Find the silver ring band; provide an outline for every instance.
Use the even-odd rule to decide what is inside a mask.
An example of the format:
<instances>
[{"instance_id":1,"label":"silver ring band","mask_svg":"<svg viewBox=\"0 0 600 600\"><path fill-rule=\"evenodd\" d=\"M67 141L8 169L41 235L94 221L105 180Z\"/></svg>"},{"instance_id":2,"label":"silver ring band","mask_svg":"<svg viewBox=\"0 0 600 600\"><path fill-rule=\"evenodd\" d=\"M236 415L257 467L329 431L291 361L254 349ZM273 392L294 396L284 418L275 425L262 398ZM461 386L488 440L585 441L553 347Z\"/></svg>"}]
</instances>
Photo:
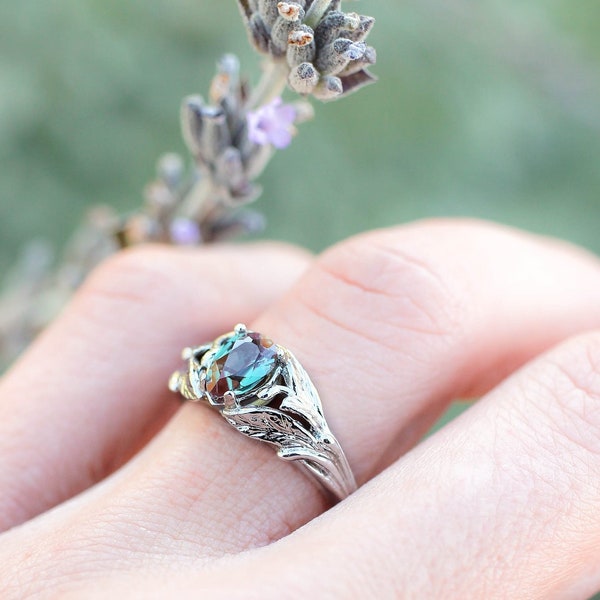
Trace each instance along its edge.
<instances>
[{"instance_id":1,"label":"silver ring band","mask_svg":"<svg viewBox=\"0 0 600 600\"><path fill-rule=\"evenodd\" d=\"M187 371L177 371L171 376L169 387L174 392L178 392L187 400L205 402L219 411L228 422L244 435L274 445L280 458L295 462L338 502L356 490L356 482L342 448L331 432L324 417L320 398L307 373L289 350L276 344L258 332L248 331L245 325L241 324L232 332L219 337L211 343L183 350L183 357L188 363Z\"/></svg>"}]
</instances>

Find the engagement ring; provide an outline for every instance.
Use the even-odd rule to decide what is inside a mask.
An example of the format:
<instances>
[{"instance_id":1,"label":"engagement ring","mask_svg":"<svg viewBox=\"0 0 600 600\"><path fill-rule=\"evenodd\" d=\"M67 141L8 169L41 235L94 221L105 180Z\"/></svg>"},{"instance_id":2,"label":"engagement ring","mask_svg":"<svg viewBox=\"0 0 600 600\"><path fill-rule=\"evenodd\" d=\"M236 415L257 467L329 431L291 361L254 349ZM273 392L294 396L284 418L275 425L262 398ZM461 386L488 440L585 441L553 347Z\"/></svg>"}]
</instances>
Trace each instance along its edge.
<instances>
[{"instance_id":1,"label":"engagement ring","mask_svg":"<svg viewBox=\"0 0 600 600\"><path fill-rule=\"evenodd\" d=\"M205 345L184 350L183 357L188 363L187 371L173 373L169 383L169 388L191 401L203 401L218 410L224 418L242 434L274 445L280 458L297 464L337 500L342 500L356 490L356 482L343 451L327 425L319 396L307 373L289 350L276 344L260 333L249 330L241 323L234 330Z\"/></svg>"}]
</instances>

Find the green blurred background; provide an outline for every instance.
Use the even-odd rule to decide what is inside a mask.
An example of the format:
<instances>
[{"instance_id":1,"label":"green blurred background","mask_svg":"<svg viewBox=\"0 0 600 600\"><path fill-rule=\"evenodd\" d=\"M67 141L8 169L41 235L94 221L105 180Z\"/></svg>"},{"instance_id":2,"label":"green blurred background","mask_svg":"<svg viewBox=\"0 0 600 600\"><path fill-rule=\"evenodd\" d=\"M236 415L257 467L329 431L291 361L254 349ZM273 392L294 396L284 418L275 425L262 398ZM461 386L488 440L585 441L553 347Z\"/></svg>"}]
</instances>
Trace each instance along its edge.
<instances>
[{"instance_id":1,"label":"green blurred background","mask_svg":"<svg viewBox=\"0 0 600 600\"><path fill-rule=\"evenodd\" d=\"M265 193L258 206L269 215L267 236L294 241L318 249L357 231L434 215L474 215L570 239L600 252L600 106L598 90L600 55L600 4L595 0L537 0L527 3L503 0L405 0L401 3L365 0L351 7L379 18L370 40L379 50L379 83L341 102L317 106L316 120L303 126L293 146L278 155L263 178ZM248 46L234 0L29 0L0 6L0 273L5 270L25 241L35 236L61 242L91 204L102 202L130 210L140 203L142 186L152 178L156 157L166 150L183 151L178 128L178 106L183 95L206 91L217 58L225 51L237 51L252 78L259 62Z\"/></svg>"}]
</instances>

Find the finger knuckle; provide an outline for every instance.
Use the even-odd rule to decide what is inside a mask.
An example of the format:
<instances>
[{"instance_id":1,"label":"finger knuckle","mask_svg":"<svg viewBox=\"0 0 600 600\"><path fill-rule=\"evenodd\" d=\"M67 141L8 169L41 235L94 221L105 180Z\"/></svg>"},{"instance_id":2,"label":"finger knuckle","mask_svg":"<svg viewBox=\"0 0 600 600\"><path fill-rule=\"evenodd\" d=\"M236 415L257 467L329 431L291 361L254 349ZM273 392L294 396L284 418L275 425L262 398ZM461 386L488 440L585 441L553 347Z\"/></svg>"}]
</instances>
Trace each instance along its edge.
<instances>
[{"instance_id":1,"label":"finger knuckle","mask_svg":"<svg viewBox=\"0 0 600 600\"><path fill-rule=\"evenodd\" d=\"M77 298L80 308L89 316L101 318L118 316L126 318L127 314L149 305L150 301L158 296L165 297L177 282L168 264L169 260L167 251L154 247L128 249L113 256L97 267L83 285Z\"/></svg>"},{"instance_id":2,"label":"finger knuckle","mask_svg":"<svg viewBox=\"0 0 600 600\"><path fill-rule=\"evenodd\" d=\"M442 258L424 250L428 235L427 227L420 223L418 236L406 235L411 229L378 231L356 237L335 247L322 256L312 273L312 279L300 297L304 305L321 319L332 324L345 335L355 336L397 350L405 347L410 336L412 358L417 357L420 345L419 340L423 341L423 351L429 353L432 340L448 342L460 333L464 312L464 301L460 290L454 281L449 281L444 270Z\"/></svg>"}]
</instances>

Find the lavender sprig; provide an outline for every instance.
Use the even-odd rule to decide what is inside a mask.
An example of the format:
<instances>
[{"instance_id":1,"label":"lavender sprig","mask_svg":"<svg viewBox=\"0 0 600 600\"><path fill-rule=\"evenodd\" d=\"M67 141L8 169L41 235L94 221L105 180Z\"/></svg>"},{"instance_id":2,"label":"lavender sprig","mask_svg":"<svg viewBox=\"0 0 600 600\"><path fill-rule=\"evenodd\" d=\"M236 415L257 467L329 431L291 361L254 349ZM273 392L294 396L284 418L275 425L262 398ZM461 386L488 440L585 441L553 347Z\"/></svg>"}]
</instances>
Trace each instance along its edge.
<instances>
[{"instance_id":1,"label":"lavender sprig","mask_svg":"<svg viewBox=\"0 0 600 600\"><path fill-rule=\"evenodd\" d=\"M151 242L181 245L198 245L263 230L265 222L263 216L245 208L262 194L262 190L256 182L276 151L291 144L297 125L313 117L313 110L307 97L328 101L343 97L374 81L367 68L376 61L376 52L365 41L374 23L374 18L341 11L341 0L299 0L295 2L281 2L277 0L237 0L252 44L265 58L262 77L254 88L241 76L238 58L228 53L220 60L207 97L196 95L184 98L181 111L183 137L193 160L192 168L187 170L183 157L168 153L158 161L156 180L146 187L143 206L121 217L108 207L94 207L68 244L61 262L53 266L50 249L34 244L29 246L7 280L0 294L0 371L11 362L54 317L91 270L103 259L121 248ZM281 97L287 86L302 98L285 104Z\"/></svg>"}]
</instances>

